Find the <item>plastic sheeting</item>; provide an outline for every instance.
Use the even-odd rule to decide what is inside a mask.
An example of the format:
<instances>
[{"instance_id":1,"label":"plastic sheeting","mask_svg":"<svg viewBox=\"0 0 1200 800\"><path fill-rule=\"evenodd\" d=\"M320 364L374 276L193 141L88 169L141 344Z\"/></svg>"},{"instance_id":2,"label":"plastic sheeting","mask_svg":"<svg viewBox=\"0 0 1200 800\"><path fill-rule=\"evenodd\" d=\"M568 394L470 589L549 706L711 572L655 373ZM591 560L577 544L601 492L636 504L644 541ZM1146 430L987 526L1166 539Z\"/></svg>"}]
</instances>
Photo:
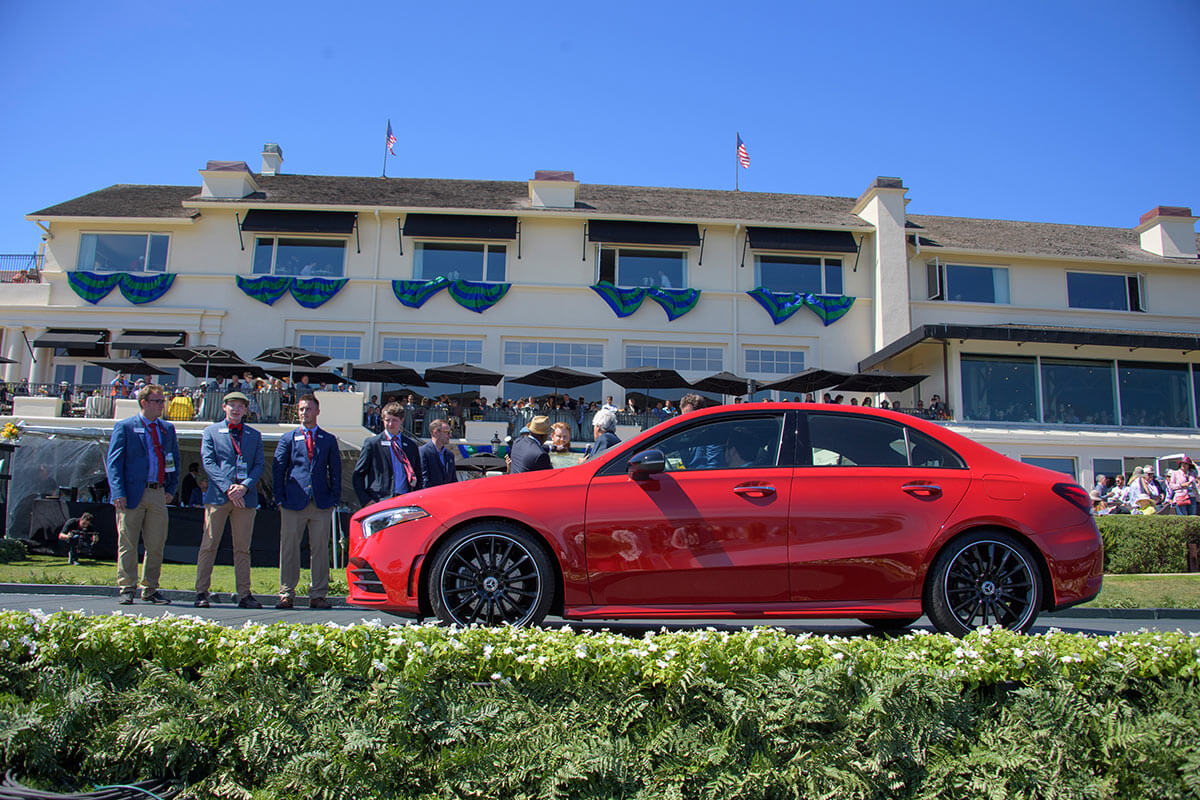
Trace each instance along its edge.
<instances>
[{"instance_id":1,"label":"plastic sheeting","mask_svg":"<svg viewBox=\"0 0 1200 800\"><path fill-rule=\"evenodd\" d=\"M34 501L39 498L56 494L61 486L77 490L80 499L91 499L90 489L97 486L106 495L107 491L104 463L107 452L107 440L71 437L60 435L41 435L27 431L21 438L12 456L11 478L8 489L6 535L10 538L28 539Z\"/></svg>"}]
</instances>

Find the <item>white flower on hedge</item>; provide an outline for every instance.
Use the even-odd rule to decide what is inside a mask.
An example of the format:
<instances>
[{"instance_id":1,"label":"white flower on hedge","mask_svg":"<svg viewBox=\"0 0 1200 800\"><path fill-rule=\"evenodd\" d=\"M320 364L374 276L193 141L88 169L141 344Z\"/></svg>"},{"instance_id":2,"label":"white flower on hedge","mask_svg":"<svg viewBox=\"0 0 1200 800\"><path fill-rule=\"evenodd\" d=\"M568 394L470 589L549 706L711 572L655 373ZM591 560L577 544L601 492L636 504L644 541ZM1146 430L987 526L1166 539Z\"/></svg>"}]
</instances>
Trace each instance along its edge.
<instances>
[{"instance_id":1,"label":"white flower on hedge","mask_svg":"<svg viewBox=\"0 0 1200 800\"><path fill-rule=\"evenodd\" d=\"M387 668L385 664L377 659L373 661L372 666L373 669L380 672L385 672Z\"/></svg>"}]
</instances>

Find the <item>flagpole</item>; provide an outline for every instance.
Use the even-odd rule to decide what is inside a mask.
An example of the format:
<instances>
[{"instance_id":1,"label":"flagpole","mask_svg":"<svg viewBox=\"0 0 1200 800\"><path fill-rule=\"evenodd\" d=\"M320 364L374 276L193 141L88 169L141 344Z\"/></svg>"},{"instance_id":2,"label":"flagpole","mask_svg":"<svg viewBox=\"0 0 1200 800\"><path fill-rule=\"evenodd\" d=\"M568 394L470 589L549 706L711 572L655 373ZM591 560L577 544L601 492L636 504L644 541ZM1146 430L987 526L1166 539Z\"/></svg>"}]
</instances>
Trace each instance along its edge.
<instances>
[{"instance_id":1,"label":"flagpole","mask_svg":"<svg viewBox=\"0 0 1200 800\"><path fill-rule=\"evenodd\" d=\"M388 152L387 136L385 134L385 148L383 156L383 166L382 177L386 178L386 163ZM388 129L390 132L390 118L388 121Z\"/></svg>"},{"instance_id":2,"label":"flagpole","mask_svg":"<svg viewBox=\"0 0 1200 800\"><path fill-rule=\"evenodd\" d=\"M740 164L737 147L737 141L740 140L740 132L735 134L735 192L739 191L739 172Z\"/></svg>"}]
</instances>

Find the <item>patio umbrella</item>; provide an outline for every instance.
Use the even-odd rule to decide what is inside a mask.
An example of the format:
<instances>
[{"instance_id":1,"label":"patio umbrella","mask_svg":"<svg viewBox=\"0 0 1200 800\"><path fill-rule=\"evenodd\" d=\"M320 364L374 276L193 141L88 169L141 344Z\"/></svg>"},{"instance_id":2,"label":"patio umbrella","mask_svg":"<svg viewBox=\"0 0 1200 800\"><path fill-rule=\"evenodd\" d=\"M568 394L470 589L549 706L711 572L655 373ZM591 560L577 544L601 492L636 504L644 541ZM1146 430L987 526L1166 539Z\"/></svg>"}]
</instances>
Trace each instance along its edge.
<instances>
[{"instance_id":1,"label":"patio umbrella","mask_svg":"<svg viewBox=\"0 0 1200 800\"><path fill-rule=\"evenodd\" d=\"M816 368L809 368L781 380L760 386L761 390L778 390L782 392L805 393L813 392L832 387L851 377L851 373L841 372Z\"/></svg>"},{"instance_id":2,"label":"patio umbrella","mask_svg":"<svg viewBox=\"0 0 1200 800\"><path fill-rule=\"evenodd\" d=\"M286 364L290 367L286 376L291 384L295 365L309 368L315 368L329 361L330 357L324 354L297 347L285 346L283 347L269 348L256 356L255 360L269 363ZM281 374L276 377L283 377Z\"/></svg>"},{"instance_id":3,"label":"patio umbrella","mask_svg":"<svg viewBox=\"0 0 1200 800\"><path fill-rule=\"evenodd\" d=\"M0 356L0 364L10 364L17 363L16 361L2 356Z\"/></svg>"},{"instance_id":4,"label":"patio umbrella","mask_svg":"<svg viewBox=\"0 0 1200 800\"><path fill-rule=\"evenodd\" d=\"M884 371L875 371L856 374L849 377L834 388L841 391L874 392L897 392L904 391L918 384L928 376L917 374L899 373Z\"/></svg>"},{"instance_id":5,"label":"patio umbrella","mask_svg":"<svg viewBox=\"0 0 1200 800\"><path fill-rule=\"evenodd\" d=\"M385 383L394 383L409 386L425 387L427 384L416 370L388 361L379 361L362 364L348 365L350 375L357 381L365 381Z\"/></svg>"},{"instance_id":6,"label":"patio umbrella","mask_svg":"<svg viewBox=\"0 0 1200 800\"><path fill-rule=\"evenodd\" d=\"M634 368L606 371L602 372L606 377L626 389L668 388L692 388L690 384L675 370L644 366Z\"/></svg>"},{"instance_id":7,"label":"patio umbrella","mask_svg":"<svg viewBox=\"0 0 1200 800\"><path fill-rule=\"evenodd\" d=\"M555 394L560 389L570 389L603 380L603 376L579 371L565 367L555 365L540 369L522 377L506 379L511 383L527 385L552 387Z\"/></svg>"},{"instance_id":8,"label":"patio umbrella","mask_svg":"<svg viewBox=\"0 0 1200 800\"><path fill-rule=\"evenodd\" d=\"M499 373L474 365L461 363L459 364L430 368L425 371L424 378L427 382L448 383L458 383L461 391L465 385L497 385L505 376Z\"/></svg>"},{"instance_id":9,"label":"patio umbrella","mask_svg":"<svg viewBox=\"0 0 1200 800\"><path fill-rule=\"evenodd\" d=\"M307 376L311 379L318 381L324 385L342 383L340 382L355 383L355 381L332 370L322 369L302 369L299 373L301 377ZM292 367L286 369L280 368L266 368L265 373L274 377L288 378L291 387L297 387L301 384L291 382Z\"/></svg>"},{"instance_id":10,"label":"patio umbrella","mask_svg":"<svg viewBox=\"0 0 1200 800\"><path fill-rule=\"evenodd\" d=\"M202 377L206 383L209 378L223 379L241 375L246 372L250 372L254 377L265 377L266 373L260 366L238 360L236 361L222 361L184 362L180 365L182 369L195 377Z\"/></svg>"},{"instance_id":11,"label":"patio umbrella","mask_svg":"<svg viewBox=\"0 0 1200 800\"><path fill-rule=\"evenodd\" d=\"M234 350L213 345L196 345L187 347L169 348L168 352L173 356L182 360L181 367L190 374L196 377L202 377L206 380L210 377L209 366L216 363L229 364L247 364ZM189 365L195 368L189 369Z\"/></svg>"},{"instance_id":12,"label":"patio umbrella","mask_svg":"<svg viewBox=\"0 0 1200 800\"><path fill-rule=\"evenodd\" d=\"M479 453L456 461L456 469L475 471L482 473L493 471L502 471L506 469L505 458L489 453Z\"/></svg>"},{"instance_id":13,"label":"patio umbrella","mask_svg":"<svg viewBox=\"0 0 1200 800\"><path fill-rule=\"evenodd\" d=\"M748 393L748 379L740 377L726 371L722 371L693 383L691 387L701 391L717 393L724 395L740 396Z\"/></svg>"},{"instance_id":14,"label":"patio umbrella","mask_svg":"<svg viewBox=\"0 0 1200 800\"><path fill-rule=\"evenodd\" d=\"M123 372L134 375L165 375L167 372L139 358L114 358L116 359L99 360L87 362L115 372Z\"/></svg>"}]
</instances>

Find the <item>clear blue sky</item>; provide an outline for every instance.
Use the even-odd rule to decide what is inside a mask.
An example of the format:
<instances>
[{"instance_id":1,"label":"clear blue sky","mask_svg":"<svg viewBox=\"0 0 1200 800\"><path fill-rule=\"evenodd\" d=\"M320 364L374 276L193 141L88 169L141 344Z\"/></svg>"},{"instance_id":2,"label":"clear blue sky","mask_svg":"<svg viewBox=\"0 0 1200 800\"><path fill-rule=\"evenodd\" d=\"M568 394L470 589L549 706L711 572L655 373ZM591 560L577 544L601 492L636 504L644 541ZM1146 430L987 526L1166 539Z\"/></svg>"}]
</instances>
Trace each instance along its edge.
<instances>
[{"instance_id":1,"label":"clear blue sky","mask_svg":"<svg viewBox=\"0 0 1200 800\"><path fill-rule=\"evenodd\" d=\"M1200 207L1200 8L1198 0L962 2L656 2L388 3L348 2L0 2L0 253L34 252L40 233L24 214L115 183L200 184L197 172L209 159L244 160L256 171L263 142L281 143L286 172L377 176L381 172L384 131L389 116L399 141L387 171L392 176L525 180L537 169L571 169L582 182L732 189L735 131L741 131L753 162L741 175L742 190L857 196L876 175L901 176L910 190L910 212L1132 227L1155 204Z\"/></svg>"}]
</instances>

